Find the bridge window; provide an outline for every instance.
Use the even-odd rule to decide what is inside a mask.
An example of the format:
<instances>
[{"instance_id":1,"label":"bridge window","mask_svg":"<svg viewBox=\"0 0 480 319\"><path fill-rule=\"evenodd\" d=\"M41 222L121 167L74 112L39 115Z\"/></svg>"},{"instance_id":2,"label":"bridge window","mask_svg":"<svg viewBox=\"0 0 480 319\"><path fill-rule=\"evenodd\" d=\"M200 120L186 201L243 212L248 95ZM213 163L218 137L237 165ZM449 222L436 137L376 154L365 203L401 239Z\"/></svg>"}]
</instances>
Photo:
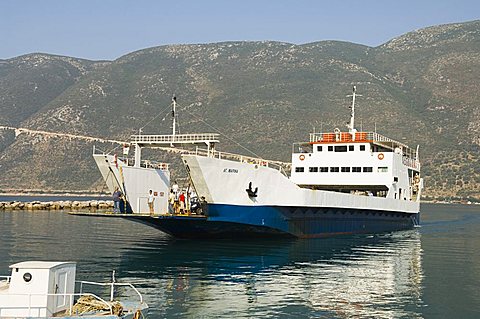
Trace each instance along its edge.
<instances>
[{"instance_id":1,"label":"bridge window","mask_svg":"<svg viewBox=\"0 0 480 319\"><path fill-rule=\"evenodd\" d=\"M363 172L373 172L373 168L371 167L363 167Z\"/></svg>"},{"instance_id":2,"label":"bridge window","mask_svg":"<svg viewBox=\"0 0 480 319\"><path fill-rule=\"evenodd\" d=\"M365 145L360 145L360 151L365 151Z\"/></svg>"},{"instance_id":3,"label":"bridge window","mask_svg":"<svg viewBox=\"0 0 480 319\"><path fill-rule=\"evenodd\" d=\"M295 170L295 172L300 173L300 172L304 172L304 167L296 167Z\"/></svg>"},{"instance_id":4,"label":"bridge window","mask_svg":"<svg viewBox=\"0 0 480 319\"><path fill-rule=\"evenodd\" d=\"M341 172L350 172L350 167L341 167Z\"/></svg>"},{"instance_id":5,"label":"bridge window","mask_svg":"<svg viewBox=\"0 0 480 319\"><path fill-rule=\"evenodd\" d=\"M354 145L349 145L349 151L354 151Z\"/></svg>"},{"instance_id":6,"label":"bridge window","mask_svg":"<svg viewBox=\"0 0 480 319\"><path fill-rule=\"evenodd\" d=\"M352 172L361 172L361 167L352 167Z\"/></svg>"},{"instance_id":7,"label":"bridge window","mask_svg":"<svg viewBox=\"0 0 480 319\"><path fill-rule=\"evenodd\" d=\"M384 172L388 172L388 167L378 167L378 170L376 171L383 173Z\"/></svg>"},{"instance_id":8,"label":"bridge window","mask_svg":"<svg viewBox=\"0 0 480 319\"><path fill-rule=\"evenodd\" d=\"M333 151L333 146L328 146L328 151Z\"/></svg>"},{"instance_id":9,"label":"bridge window","mask_svg":"<svg viewBox=\"0 0 480 319\"><path fill-rule=\"evenodd\" d=\"M322 146L317 146L317 150L318 152L322 152Z\"/></svg>"},{"instance_id":10,"label":"bridge window","mask_svg":"<svg viewBox=\"0 0 480 319\"><path fill-rule=\"evenodd\" d=\"M322 172L323 173L328 172L328 167L320 167L320 172Z\"/></svg>"},{"instance_id":11,"label":"bridge window","mask_svg":"<svg viewBox=\"0 0 480 319\"><path fill-rule=\"evenodd\" d=\"M341 146L335 146L335 152L347 152L347 146L345 145Z\"/></svg>"},{"instance_id":12,"label":"bridge window","mask_svg":"<svg viewBox=\"0 0 480 319\"><path fill-rule=\"evenodd\" d=\"M330 172L339 172L339 167L330 167Z\"/></svg>"},{"instance_id":13,"label":"bridge window","mask_svg":"<svg viewBox=\"0 0 480 319\"><path fill-rule=\"evenodd\" d=\"M309 167L309 172L318 172L318 167Z\"/></svg>"}]
</instances>

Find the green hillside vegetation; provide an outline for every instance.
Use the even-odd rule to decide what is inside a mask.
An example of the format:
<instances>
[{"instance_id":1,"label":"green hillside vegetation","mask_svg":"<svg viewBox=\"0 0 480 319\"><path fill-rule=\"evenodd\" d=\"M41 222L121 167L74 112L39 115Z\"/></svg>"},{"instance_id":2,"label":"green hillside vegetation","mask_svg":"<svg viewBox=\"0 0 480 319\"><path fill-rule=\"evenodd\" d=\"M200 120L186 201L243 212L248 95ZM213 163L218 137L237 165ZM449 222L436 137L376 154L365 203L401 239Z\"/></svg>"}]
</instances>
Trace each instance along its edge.
<instances>
[{"instance_id":1,"label":"green hillside vegetation","mask_svg":"<svg viewBox=\"0 0 480 319\"><path fill-rule=\"evenodd\" d=\"M291 143L306 140L310 131L330 131L337 127L345 131L349 115L349 95L353 84L361 96L357 101L356 123L358 128L379 132L415 147L419 144L427 196L444 197L480 198L479 178L480 114L475 86L480 72L480 21L433 27L406 34L375 48L345 42L325 41L299 45L275 42L228 42L211 44L162 46L136 51L111 62L97 62L40 54L35 54L0 61L0 125L13 125L48 131L73 133L128 141L129 136L142 127L144 133L168 133L172 130L168 114L171 95L176 93L180 106L180 128L182 133L212 131L211 125L223 133L219 147L223 150L247 154L235 141L262 157L290 161ZM101 187L100 176L91 157L92 143L55 138L50 139L22 134L15 139L11 131L0 131L0 189L91 189ZM168 160L169 154L155 154L161 159Z\"/></svg>"}]
</instances>

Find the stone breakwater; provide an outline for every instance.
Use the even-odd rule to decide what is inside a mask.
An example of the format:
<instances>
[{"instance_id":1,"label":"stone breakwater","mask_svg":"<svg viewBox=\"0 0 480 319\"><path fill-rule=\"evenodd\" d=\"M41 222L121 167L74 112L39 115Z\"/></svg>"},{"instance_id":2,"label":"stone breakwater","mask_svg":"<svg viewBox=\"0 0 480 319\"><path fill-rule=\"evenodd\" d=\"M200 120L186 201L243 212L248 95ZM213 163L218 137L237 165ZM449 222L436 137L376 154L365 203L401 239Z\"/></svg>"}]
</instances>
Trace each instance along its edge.
<instances>
[{"instance_id":1,"label":"stone breakwater","mask_svg":"<svg viewBox=\"0 0 480 319\"><path fill-rule=\"evenodd\" d=\"M106 210L113 207L113 201L92 200L90 201L56 201L42 202L38 201L28 202L20 202L16 201L12 202L0 202L0 210L27 210L31 211L44 210L93 210L102 209Z\"/></svg>"}]
</instances>

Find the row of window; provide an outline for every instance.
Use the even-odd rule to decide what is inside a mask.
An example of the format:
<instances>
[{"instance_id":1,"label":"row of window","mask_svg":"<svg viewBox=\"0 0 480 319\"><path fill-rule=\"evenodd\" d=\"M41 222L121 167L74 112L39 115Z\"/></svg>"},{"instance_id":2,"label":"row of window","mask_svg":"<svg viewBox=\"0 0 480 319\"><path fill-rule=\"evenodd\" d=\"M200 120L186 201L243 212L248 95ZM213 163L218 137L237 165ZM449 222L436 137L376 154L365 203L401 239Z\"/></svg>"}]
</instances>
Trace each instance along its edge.
<instances>
[{"instance_id":1,"label":"row of window","mask_svg":"<svg viewBox=\"0 0 480 319\"><path fill-rule=\"evenodd\" d=\"M368 173L369 172L373 172L373 167L320 167L309 167L309 172L318 172L322 173L333 172L364 172ZM295 172L300 173L305 172L305 168L303 167L295 167ZM388 167L378 167L377 170L379 172L388 172Z\"/></svg>"},{"instance_id":2,"label":"row of window","mask_svg":"<svg viewBox=\"0 0 480 319\"><path fill-rule=\"evenodd\" d=\"M328 146L328 151L330 152L334 151L335 152L342 152L353 151L355 150L354 146L356 145L340 145L338 146ZM323 146L322 145L318 145L317 147L317 151L320 152L324 151L323 150ZM366 148L365 145L359 145L360 152L361 151L365 151Z\"/></svg>"}]
</instances>

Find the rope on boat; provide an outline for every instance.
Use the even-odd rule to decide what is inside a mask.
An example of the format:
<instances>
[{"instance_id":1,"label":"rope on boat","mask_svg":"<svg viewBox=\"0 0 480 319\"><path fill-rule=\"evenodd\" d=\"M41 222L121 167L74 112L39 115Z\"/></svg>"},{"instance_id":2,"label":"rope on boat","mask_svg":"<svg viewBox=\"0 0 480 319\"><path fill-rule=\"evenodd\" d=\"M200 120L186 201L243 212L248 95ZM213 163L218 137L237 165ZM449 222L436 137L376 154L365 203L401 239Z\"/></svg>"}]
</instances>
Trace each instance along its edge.
<instances>
[{"instance_id":1,"label":"rope on boat","mask_svg":"<svg viewBox=\"0 0 480 319\"><path fill-rule=\"evenodd\" d=\"M87 313L110 312L108 305L89 295L85 296L81 296L76 303L72 308L72 314L78 315L82 315ZM114 301L109 303L112 308L113 314L118 316L122 315L123 311L123 306L118 301Z\"/></svg>"},{"instance_id":2,"label":"rope on boat","mask_svg":"<svg viewBox=\"0 0 480 319\"><path fill-rule=\"evenodd\" d=\"M137 310L134 315L133 318L134 319L142 319L146 318L142 312L140 311L142 310Z\"/></svg>"}]
</instances>

